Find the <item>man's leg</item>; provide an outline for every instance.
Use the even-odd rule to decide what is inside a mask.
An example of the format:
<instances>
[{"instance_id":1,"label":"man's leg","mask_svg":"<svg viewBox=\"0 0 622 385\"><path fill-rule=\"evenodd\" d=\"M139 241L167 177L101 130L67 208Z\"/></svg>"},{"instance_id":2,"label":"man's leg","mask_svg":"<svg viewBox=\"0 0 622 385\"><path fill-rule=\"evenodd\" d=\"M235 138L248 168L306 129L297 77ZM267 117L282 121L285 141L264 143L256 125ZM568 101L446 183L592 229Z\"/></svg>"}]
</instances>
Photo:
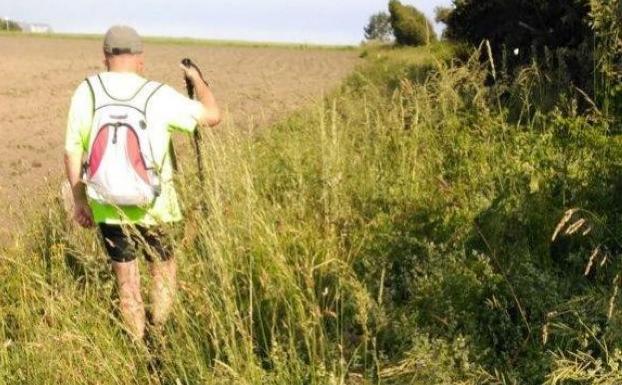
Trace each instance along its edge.
<instances>
[{"instance_id":1,"label":"man's leg","mask_svg":"<svg viewBox=\"0 0 622 385\"><path fill-rule=\"evenodd\" d=\"M115 275L119 300L119 309L123 320L132 338L136 340L141 340L145 333L145 312L144 305L140 290L140 277L138 263L136 259L137 253L134 242L130 234L125 232L119 225L112 225L101 223L99 226L105 248L112 261L112 268Z\"/></svg>"},{"instance_id":2,"label":"man's leg","mask_svg":"<svg viewBox=\"0 0 622 385\"><path fill-rule=\"evenodd\" d=\"M142 340L145 332L145 310L143 301L140 290L140 277L137 259L129 262L112 262L112 266L116 277L119 299L119 308L124 322L134 340Z\"/></svg>"},{"instance_id":3,"label":"man's leg","mask_svg":"<svg viewBox=\"0 0 622 385\"><path fill-rule=\"evenodd\" d=\"M146 258L149 264L149 270L151 277L151 284L149 289L150 313L150 322L156 329L160 329L168 319L172 309L176 292L176 264L173 252L173 244L169 228L162 227L155 228L141 228L140 230Z\"/></svg>"},{"instance_id":4,"label":"man's leg","mask_svg":"<svg viewBox=\"0 0 622 385\"><path fill-rule=\"evenodd\" d=\"M149 292L149 297L151 308L151 323L157 328L163 326L170 314L174 301L176 290L176 263L174 257L167 260L150 262L149 266L151 277L151 286Z\"/></svg>"}]
</instances>

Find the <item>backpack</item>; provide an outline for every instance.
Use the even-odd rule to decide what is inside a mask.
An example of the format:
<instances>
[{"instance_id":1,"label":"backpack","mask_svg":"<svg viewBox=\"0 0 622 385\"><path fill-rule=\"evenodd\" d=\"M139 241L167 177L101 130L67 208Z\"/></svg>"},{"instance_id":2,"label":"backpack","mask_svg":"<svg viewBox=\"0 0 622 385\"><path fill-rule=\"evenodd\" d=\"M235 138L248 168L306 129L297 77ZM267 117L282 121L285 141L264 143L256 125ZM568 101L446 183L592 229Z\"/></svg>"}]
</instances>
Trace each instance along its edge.
<instances>
[{"instance_id":1,"label":"backpack","mask_svg":"<svg viewBox=\"0 0 622 385\"><path fill-rule=\"evenodd\" d=\"M83 171L83 180L87 187L87 197L100 203L118 206L134 206L147 207L152 205L161 192L161 182L159 176L160 167L166 155L154 154L150 138L153 134L146 116L146 110L150 99L163 85L156 82L146 81L130 99L115 99L107 90L100 76L96 75L86 79L93 98L93 121L90 132L88 149Z\"/></svg>"}]
</instances>

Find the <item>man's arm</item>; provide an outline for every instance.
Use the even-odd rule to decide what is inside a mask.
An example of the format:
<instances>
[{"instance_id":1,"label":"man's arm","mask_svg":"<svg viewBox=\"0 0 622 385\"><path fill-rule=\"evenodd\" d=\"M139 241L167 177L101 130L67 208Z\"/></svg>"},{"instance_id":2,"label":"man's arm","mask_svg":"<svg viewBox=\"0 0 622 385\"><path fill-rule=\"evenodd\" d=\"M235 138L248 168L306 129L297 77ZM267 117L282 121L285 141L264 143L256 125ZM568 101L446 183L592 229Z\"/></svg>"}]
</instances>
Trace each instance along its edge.
<instances>
[{"instance_id":1,"label":"man's arm","mask_svg":"<svg viewBox=\"0 0 622 385\"><path fill-rule=\"evenodd\" d=\"M81 226L86 228L94 226L93 216L90 207L89 207L84 184L81 180L82 160L82 153L74 153L66 152L64 157L66 174L71 187L74 203L74 210L73 217Z\"/></svg>"},{"instance_id":2,"label":"man's arm","mask_svg":"<svg viewBox=\"0 0 622 385\"><path fill-rule=\"evenodd\" d=\"M199 118L197 123L201 126L208 126L213 127L217 125L221 122L221 113L214 96L212 92L199 73L192 67L188 68L182 65L181 67L186 75L192 82L194 86L197 99L203 106L204 108L203 114Z\"/></svg>"},{"instance_id":3,"label":"man's arm","mask_svg":"<svg viewBox=\"0 0 622 385\"><path fill-rule=\"evenodd\" d=\"M87 85L84 81L77 89L72 98L71 104L68 116L68 121L65 140L65 153L64 155L66 175L70 184L73 197L73 219L80 225L84 227L92 227L94 224L92 213L88 203L85 189L85 185L81 182L82 158L84 151L83 132L90 129L92 119L93 101Z\"/></svg>"}]
</instances>

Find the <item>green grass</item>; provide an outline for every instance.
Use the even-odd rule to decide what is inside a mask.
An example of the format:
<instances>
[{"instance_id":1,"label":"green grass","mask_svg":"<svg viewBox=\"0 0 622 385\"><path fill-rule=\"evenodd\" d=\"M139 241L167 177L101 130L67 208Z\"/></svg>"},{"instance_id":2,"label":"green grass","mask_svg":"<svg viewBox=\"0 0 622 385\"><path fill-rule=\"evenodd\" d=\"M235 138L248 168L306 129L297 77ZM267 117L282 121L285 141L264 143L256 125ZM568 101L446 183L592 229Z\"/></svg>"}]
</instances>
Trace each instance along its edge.
<instances>
[{"instance_id":1,"label":"green grass","mask_svg":"<svg viewBox=\"0 0 622 385\"><path fill-rule=\"evenodd\" d=\"M176 235L180 285L176 311L166 330L167 349L160 354L163 364L159 377L148 372L149 352L127 340L116 316L111 274L97 237L68 223L53 190L38 217L14 245L0 254L0 384L418 384L567 384L572 375L589 384L591 369L614 385L619 354L604 348L619 346L621 314L613 288L619 268L621 142L608 136L597 116L577 114L570 99L550 111L540 110L535 90L549 79L528 71L514 84L490 84L490 64L479 62L480 52L464 63L452 58L453 47L440 45L415 49L367 49L365 62L332 95L256 134L229 125L206 133L206 185L201 188L189 165L178 182L188 218ZM581 207L565 225L555 241L550 239L565 210ZM602 251L588 276L584 272L594 249Z\"/></svg>"}]
</instances>

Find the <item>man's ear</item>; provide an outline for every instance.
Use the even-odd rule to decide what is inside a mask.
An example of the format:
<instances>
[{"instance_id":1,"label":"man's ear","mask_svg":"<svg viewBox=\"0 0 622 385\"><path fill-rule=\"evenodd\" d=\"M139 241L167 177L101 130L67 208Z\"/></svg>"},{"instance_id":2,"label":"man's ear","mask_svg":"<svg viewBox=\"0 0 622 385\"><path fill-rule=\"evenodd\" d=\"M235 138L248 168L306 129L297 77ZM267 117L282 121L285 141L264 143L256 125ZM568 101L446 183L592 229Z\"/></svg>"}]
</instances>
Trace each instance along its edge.
<instances>
[{"instance_id":1,"label":"man's ear","mask_svg":"<svg viewBox=\"0 0 622 385\"><path fill-rule=\"evenodd\" d=\"M140 53L142 54L137 55L137 72L142 75L144 71L144 54Z\"/></svg>"}]
</instances>

